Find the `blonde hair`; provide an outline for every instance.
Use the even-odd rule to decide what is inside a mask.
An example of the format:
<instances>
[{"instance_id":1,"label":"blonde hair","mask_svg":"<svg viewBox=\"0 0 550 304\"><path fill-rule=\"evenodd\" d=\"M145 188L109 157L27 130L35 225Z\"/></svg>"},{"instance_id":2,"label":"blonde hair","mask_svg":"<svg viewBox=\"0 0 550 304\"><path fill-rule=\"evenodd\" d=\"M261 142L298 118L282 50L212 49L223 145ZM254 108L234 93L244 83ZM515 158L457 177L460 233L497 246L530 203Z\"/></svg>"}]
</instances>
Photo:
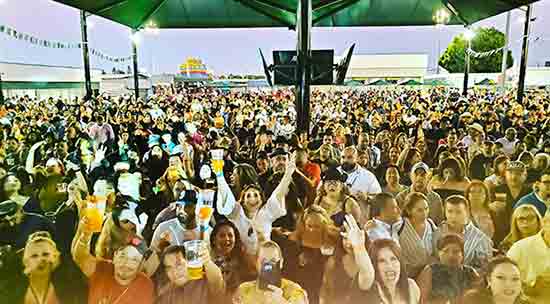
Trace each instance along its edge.
<instances>
[{"instance_id":1,"label":"blonde hair","mask_svg":"<svg viewBox=\"0 0 550 304\"><path fill-rule=\"evenodd\" d=\"M50 233L46 231L39 231L30 235L28 238L23 251L23 265L25 265L24 273L29 276L31 269L26 268L27 262L29 258L29 250L34 244L43 243L48 243L54 250L54 258L53 269L57 268L60 264L60 253L58 249L56 244L51 237Z\"/></svg>"},{"instance_id":2,"label":"blonde hair","mask_svg":"<svg viewBox=\"0 0 550 304\"><path fill-rule=\"evenodd\" d=\"M515 209L512 215L510 229L509 233L501 243L500 247L509 249L513 244L522 239L521 233L518 228L517 219L520 213L527 209L535 213L537 219L538 225L537 231L538 230L540 231L542 224L542 217L536 208L532 205L522 205Z\"/></svg>"}]
</instances>

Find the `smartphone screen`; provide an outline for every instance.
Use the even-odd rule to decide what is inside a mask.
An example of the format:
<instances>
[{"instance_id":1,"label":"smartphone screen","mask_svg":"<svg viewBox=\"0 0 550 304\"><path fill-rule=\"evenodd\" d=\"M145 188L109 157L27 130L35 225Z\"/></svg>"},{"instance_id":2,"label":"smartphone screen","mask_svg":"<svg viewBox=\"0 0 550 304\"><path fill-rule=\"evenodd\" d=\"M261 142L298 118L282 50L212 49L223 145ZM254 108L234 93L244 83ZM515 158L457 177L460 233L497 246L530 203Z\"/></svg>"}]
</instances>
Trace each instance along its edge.
<instances>
[{"instance_id":1,"label":"smartphone screen","mask_svg":"<svg viewBox=\"0 0 550 304\"><path fill-rule=\"evenodd\" d=\"M262 290L270 290L268 285L272 285L281 288L281 282L282 278L280 264L279 262L269 261L265 261L267 262L263 262L259 276L259 288Z\"/></svg>"}]
</instances>

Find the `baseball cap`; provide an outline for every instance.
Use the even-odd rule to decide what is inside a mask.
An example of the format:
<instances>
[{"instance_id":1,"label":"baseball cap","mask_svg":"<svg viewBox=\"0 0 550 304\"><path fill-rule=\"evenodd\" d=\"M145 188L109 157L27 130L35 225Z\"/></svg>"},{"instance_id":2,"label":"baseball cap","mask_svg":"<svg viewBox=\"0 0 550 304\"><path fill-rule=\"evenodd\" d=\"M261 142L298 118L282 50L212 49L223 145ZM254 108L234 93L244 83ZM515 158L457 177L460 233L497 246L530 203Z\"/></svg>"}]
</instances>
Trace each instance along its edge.
<instances>
[{"instance_id":1,"label":"baseball cap","mask_svg":"<svg viewBox=\"0 0 550 304\"><path fill-rule=\"evenodd\" d=\"M412 166L411 171L410 173L412 174L416 172L416 170L421 169L428 173L430 169L428 165L426 163L422 162L418 162Z\"/></svg>"}]
</instances>

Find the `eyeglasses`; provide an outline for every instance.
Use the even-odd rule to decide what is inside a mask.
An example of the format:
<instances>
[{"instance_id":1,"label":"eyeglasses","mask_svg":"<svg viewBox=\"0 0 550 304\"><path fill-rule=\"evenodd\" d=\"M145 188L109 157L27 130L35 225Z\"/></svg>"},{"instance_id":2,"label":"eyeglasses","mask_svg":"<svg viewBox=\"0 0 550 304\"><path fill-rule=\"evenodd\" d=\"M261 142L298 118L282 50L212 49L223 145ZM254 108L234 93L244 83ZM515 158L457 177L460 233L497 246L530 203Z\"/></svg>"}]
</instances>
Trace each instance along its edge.
<instances>
[{"instance_id":1,"label":"eyeglasses","mask_svg":"<svg viewBox=\"0 0 550 304\"><path fill-rule=\"evenodd\" d=\"M535 220L536 218L535 216L531 215L527 216L521 216L516 219L518 223L519 222L530 222Z\"/></svg>"}]
</instances>

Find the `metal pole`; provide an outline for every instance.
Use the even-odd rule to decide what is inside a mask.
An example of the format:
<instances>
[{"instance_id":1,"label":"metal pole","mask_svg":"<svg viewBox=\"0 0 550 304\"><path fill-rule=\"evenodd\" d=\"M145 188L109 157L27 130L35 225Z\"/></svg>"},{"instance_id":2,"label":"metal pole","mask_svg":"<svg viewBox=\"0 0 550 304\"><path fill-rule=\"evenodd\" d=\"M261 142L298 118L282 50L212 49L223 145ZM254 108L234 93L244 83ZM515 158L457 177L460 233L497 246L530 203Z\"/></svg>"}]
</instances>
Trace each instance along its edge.
<instances>
[{"instance_id":1,"label":"metal pole","mask_svg":"<svg viewBox=\"0 0 550 304\"><path fill-rule=\"evenodd\" d=\"M311 74L311 38L312 16L312 7L311 0L301 0L298 2L297 21L297 54L296 77L296 95L295 99L297 114L297 130L300 132L306 132L309 136L310 114L310 96Z\"/></svg>"},{"instance_id":2,"label":"metal pole","mask_svg":"<svg viewBox=\"0 0 550 304\"><path fill-rule=\"evenodd\" d=\"M83 59L84 66L85 86L86 93L85 100L89 100L93 95L91 83L90 61L89 56L88 40L87 33L87 13L81 9L80 16L82 45Z\"/></svg>"},{"instance_id":3,"label":"metal pole","mask_svg":"<svg viewBox=\"0 0 550 304\"><path fill-rule=\"evenodd\" d=\"M3 88L2 83L2 77L3 73L0 72L0 104L3 104L4 102Z\"/></svg>"},{"instance_id":4,"label":"metal pole","mask_svg":"<svg viewBox=\"0 0 550 304\"><path fill-rule=\"evenodd\" d=\"M139 76L138 65L137 46L136 39L132 39L132 47L133 67L134 88L134 92L136 100L139 98ZM132 30L132 35L136 35L137 31L136 30Z\"/></svg>"},{"instance_id":5,"label":"metal pole","mask_svg":"<svg viewBox=\"0 0 550 304\"><path fill-rule=\"evenodd\" d=\"M521 60L519 75L518 87L517 98L517 102L522 103L524 95L525 80L526 74L527 63L529 42L529 37L531 17L531 9L532 9L531 5L527 5L526 16L524 28L523 41Z\"/></svg>"},{"instance_id":6,"label":"metal pole","mask_svg":"<svg viewBox=\"0 0 550 304\"><path fill-rule=\"evenodd\" d=\"M463 92L463 96L467 97L468 89L469 76L470 68L470 56L468 52L466 50L465 55L465 64L464 75ZM470 49L471 47L471 39L468 39L467 45L467 49Z\"/></svg>"},{"instance_id":7,"label":"metal pole","mask_svg":"<svg viewBox=\"0 0 550 304\"><path fill-rule=\"evenodd\" d=\"M504 46L502 63L501 88L502 94L504 94L506 89L507 65L508 65L507 60L509 49L509 44L511 28L511 11L508 11L507 15L506 24L505 46Z\"/></svg>"},{"instance_id":8,"label":"metal pole","mask_svg":"<svg viewBox=\"0 0 550 304\"><path fill-rule=\"evenodd\" d=\"M436 59L436 73L439 77L440 70L439 61L440 55L440 51L441 45L440 47L441 41L440 43L441 35L442 24L437 24L436 27L438 30L437 46Z\"/></svg>"}]
</instances>

